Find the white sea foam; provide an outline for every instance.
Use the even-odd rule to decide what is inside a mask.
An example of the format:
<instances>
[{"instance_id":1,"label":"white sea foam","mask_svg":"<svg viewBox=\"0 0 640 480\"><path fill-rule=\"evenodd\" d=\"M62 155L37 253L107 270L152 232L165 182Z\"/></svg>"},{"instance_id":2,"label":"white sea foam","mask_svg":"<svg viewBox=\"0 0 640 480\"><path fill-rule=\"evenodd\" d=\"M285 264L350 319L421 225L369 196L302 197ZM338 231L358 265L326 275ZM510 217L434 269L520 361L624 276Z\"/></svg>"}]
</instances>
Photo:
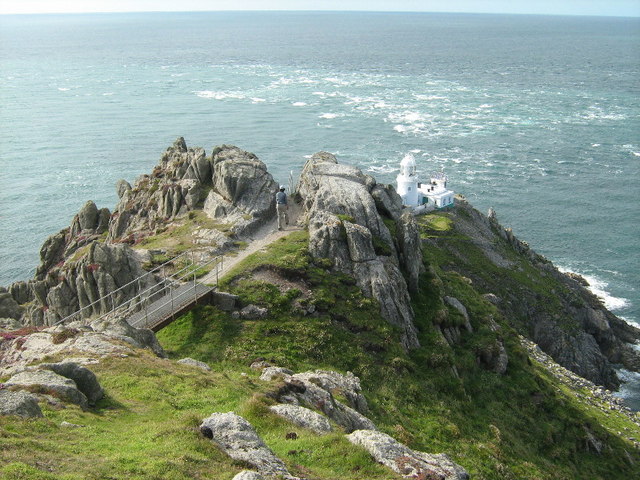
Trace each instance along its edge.
<instances>
[{"instance_id":1,"label":"white sea foam","mask_svg":"<svg viewBox=\"0 0 640 480\"><path fill-rule=\"evenodd\" d=\"M221 100L229 98L238 99L243 99L247 97L243 93L230 91L231 92L220 91L216 91L204 90L202 91L194 91L193 93L198 97L210 99Z\"/></svg>"},{"instance_id":2,"label":"white sea foam","mask_svg":"<svg viewBox=\"0 0 640 480\"><path fill-rule=\"evenodd\" d=\"M259 103L267 101L265 100L267 99L256 97L251 97L252 103Z\"/></svg>"},{"instance_id":3,"label":"white sea foam","mask_svg":"<svg viewBox=\"0 0 640 480\"><path fill-rule=\"evenodd\" d=\"M58 90L61 91L68 91L71 89L67 87L58 87Z\"/></svg>"},{"instance_id":4,"label":"white sea foam","mask_svg":"<svg viewBox=\"0 0 640 480\"><path fill-rule=\"evenodd\" d=\"M614 311L622 309L630 305L629 300L624 298L616 297L607 292L608 282L604 281L593 275L585 274L577 272L573 272L579 274L587 281L589 285L588 287L590 291L600 299L608 310ZM562 272L572 272L568 269L560 266L557 268Z\"/></svg>"},{"instance_id":5,"label":"white sea foam","mask_svg":"<svg viewBox=\"0 0 640 480\"><path fill-rule=\"evenodd\" d=\"M319 118L328 119L332 119L345 116L343 115L345 114L329 113L324 113L320 115L319 114Z\"/></svg>"},{"instance_id":6,"label":"white sea foam","mask_svg":"<svg viewBox=\"0 0 640 480\"><path fill-rule=\"evenodd\" d=\"M307 104L307 103L299 101L298 102L294 102L293 101L292 106L299 107L306 106Z\"/></svg>"},{"instance_id":7,"label":"white sea foam","mask_svg":"<svg viewBox=\"0 0 640 480\"><path fill-rule=\"evenodd\" d=\"M391 173L398 170L398 168L394 166L392 166L385 164L386 165L376 166L369 166L366 170L366 171L378 174L386 174Z\"/></svg>"}]
</instances>

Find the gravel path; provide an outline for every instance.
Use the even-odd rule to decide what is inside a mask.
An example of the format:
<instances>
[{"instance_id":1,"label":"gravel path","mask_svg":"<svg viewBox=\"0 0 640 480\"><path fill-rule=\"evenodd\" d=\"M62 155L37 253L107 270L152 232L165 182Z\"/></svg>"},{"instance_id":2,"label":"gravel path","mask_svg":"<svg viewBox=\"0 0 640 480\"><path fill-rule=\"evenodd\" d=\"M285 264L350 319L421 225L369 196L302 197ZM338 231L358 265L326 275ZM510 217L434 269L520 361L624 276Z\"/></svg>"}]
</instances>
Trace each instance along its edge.
<instances>
[{"instance_id":1,"label":"gravel path","mask_svg":"<svg viewBox=\"0 0 640 480\"><path fill-rule=\"evenodd\" d=\"M221 278L236 265L250 255L258 251L262 250L275 241L288 235L292 232L302 230L302 227L298 225L299 216L301 208L295 202L291 202L289 208L289 224L284 230L280 231L277 228L277 221L276 217L253 234L253 236L247 239L248 245L244 250L239 251L237 255L233 256L229 255L224 255L223 267L217 271L218 278ZM200 283L216 285L216 271L215 270L200 279Z\"/></svg>"}]
</instances>

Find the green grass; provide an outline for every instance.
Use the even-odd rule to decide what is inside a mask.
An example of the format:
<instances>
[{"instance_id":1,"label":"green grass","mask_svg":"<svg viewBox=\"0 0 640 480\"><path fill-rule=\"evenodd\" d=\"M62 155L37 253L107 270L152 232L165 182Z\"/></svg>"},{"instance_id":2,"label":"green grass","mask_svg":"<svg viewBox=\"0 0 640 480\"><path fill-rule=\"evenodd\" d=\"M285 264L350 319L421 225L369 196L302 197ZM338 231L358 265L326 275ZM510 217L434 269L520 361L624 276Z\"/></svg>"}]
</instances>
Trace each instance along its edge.
<instances>
[{"instance_id":1,"label":"green grass","mask_svg":"<svg viewBox=\"0 0 640 480\"><path fill-rule=\"evenodd\" d=\"M399 333L380 317L378 302L363 296L350 277L330 271L331 262L309 258L307 233L295 232L247 258L223 279L224 288L238 295L244 303L253 303L270 309L266 319L240 320L211 306L199 306L158 333L159 340L173 360L188 356L207 362L214 370L208 373L145 353L123 358L109 357L93 368L108 395L94 410L83 412L72 405L61 410L42 403L45 419L27 420L0 416L0 479L230 479L245 466L235 463L196 431L200 421L214 412L234 411L248 419L293 474L313 480L399 479L375 461L363 450L348 443L340 432L321 437L284 421L266 409L273 401L267 394L278 384L262 382L247 365L260 357L297 371L319 368L353 372L360 377L372 419L380 429L413 448L432 453L444 452L470 472L473 479L590 479L637 478L640 474L640 456L632 444L617 432L640 439L640 429L622 415L587 406L536 363L529 360L513 327L462 273L451 271L455 251L430 246L424 253L428 268L412 301L422 347L407 353L399 344ZM442 295L454 295L467 307L474 333L462 333L460 343L451 348L437 329L461 325L460 315L441 301ZM490 372L478 366L477 355L501 339L509 355L509 368L504 376ZM491 274L497 272L478 250L467 255L467 268L483 267ZM290 288L256 279L252 272L266 272L299 286ZM599 456L586 448L587 431L603 442L606 450ZM426 235L455 235L455 229L433 230L423 225ZM62 420L85 426L75 429L60 427ZM297 441L285 438L293 430L299 435ZM490 327L493 322L501 327L496 333Z\"/></svg>"}]
</instances>

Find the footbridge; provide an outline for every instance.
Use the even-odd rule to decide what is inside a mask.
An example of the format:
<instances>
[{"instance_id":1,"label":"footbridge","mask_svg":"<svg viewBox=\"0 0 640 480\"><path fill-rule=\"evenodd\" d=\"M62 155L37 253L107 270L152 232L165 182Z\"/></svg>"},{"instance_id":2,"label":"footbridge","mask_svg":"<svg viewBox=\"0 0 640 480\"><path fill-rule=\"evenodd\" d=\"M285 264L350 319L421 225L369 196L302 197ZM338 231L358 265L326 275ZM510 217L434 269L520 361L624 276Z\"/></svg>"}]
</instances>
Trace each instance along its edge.
<instances>
[{"instance_id":1,"label":"footbridge","mask_svg":"<svg viewBox=\"0 0 640 480\"><path fill-rule=\"evenodd\" d=\"M177 256L126 284L112 291L55 323L55 325L68 323L74 321L97 321L113 317L125 318L130 325L137 328L148 328L154 331L158 331L198 304L208 303L212 293L216 290L224 265L224 257L220 255L205 261L196 261L193 252L186 252ZM138 292L135 296L126 298L124 292L135 287ZM200 283L197 279L206 273L207 284ZM91 312L108 310L96 317Z\"/></svg>"}]
</instances>

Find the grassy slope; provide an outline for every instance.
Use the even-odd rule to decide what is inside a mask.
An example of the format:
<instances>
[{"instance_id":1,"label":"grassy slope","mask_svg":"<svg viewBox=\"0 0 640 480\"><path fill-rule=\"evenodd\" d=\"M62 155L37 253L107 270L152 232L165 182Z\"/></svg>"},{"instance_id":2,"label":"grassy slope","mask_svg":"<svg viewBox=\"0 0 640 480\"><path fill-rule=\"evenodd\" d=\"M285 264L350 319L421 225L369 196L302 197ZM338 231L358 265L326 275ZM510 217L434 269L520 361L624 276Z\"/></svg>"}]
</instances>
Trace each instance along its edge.
<instances>
[{"instance_id":1,"label":"grassy slope","mask_svg":"<svg viewBox=\"0 0 640 480\"><path fill-rule=\"evenodd\" d=\"M431 268L414 300L422 348L407 354L398 346L398 334L379 317L376 303L363 297L348 277L327 273L327 262L310 262L305 232L297 232L247 259L227 276L227 288L249 302L270 307L268 319L239 321L212 307L198 307L159 333L160 341L174 359L190 356L210 363L214 372L206 372L143 354L133 358L113 358L93 368L108 394L95 411L83 412L74 407L59 409L44 405L45 419L26 421L0 416L0 478L152 478L165 479L208 478L231 479L243 466L233 462L197 433L199 421L213 412L233 410L250 420L270 447L285 461L293 473L313 479L389 479L397 477L373 462L364 451L349 444L340 434L320 437L290 425L265 411L271 400L263 394L275 386L260 381L247 365L259 356L297 371L319 368L351 371L360 376L371 410L370 416L382 430L419 450L448 453L477 479L562 479L633 478L640 474L640 456L616 432L626 428L627 434L640 439L640 431L624 418L585 407L553 380L540 366L530 363L509 326L461 275L441 269L439 263L449 261L445 253L424 252ZM451 349L438 333L433 323L456 325L462 319L440 302L443 294L456 295L468 308L475 333L463 335L460 344ZM493 348L497 334L503 339L510 359L507 375L499 376L477 367L476 355L484 349ZM601 456L586 450L587 431L607 444ZM446 235L451 226L445 219L425 226L425 235ZM275 285L246 272L267 271ZM488 326L489 315L503 327L496 335ZM75 430L59 426L62 420L86 426ZM285 440L286 432L297 431L298 440ZM314 315L301 314L313 304L317 309Z\"/></svg>"}]
</instances>

